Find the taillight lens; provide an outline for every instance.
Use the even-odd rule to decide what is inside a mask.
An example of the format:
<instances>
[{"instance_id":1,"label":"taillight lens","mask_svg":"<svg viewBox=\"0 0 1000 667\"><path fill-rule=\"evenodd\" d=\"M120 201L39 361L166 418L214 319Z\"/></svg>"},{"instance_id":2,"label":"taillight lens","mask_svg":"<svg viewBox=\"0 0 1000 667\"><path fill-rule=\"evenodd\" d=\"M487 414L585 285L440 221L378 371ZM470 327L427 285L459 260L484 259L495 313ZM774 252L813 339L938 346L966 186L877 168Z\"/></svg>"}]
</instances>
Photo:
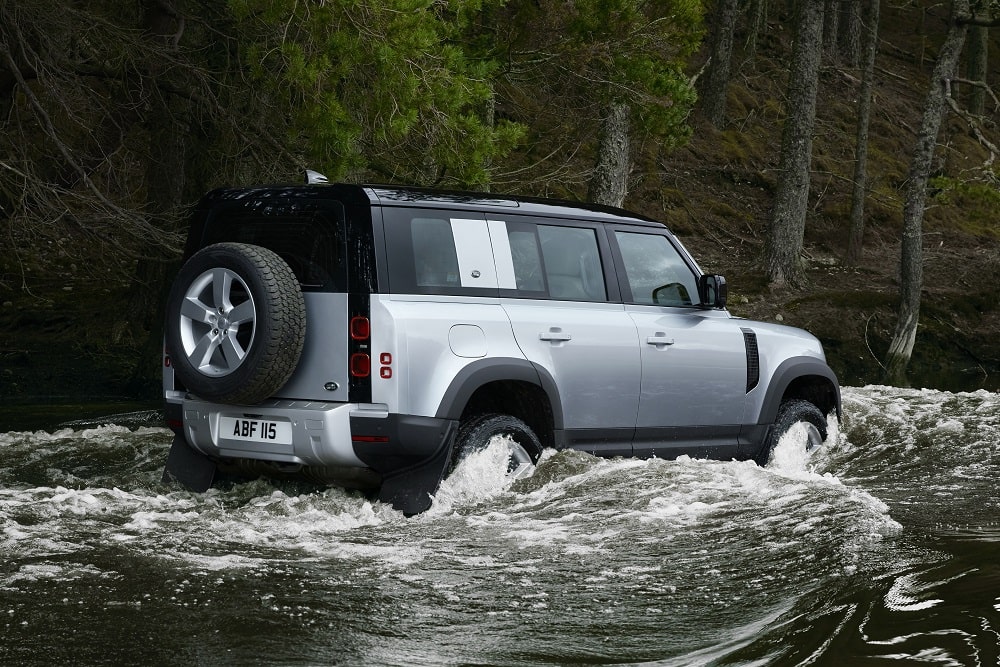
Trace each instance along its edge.
<instances>
[{"instance_id":1,"label":"taillight lens","mask_svg":"<svg viewBox=\"0 0 1000 667\"><path fill-rule=\"evenodd\" d=\"M361 316L356 316L350 319L350 335L353 340L366 340L370 337L371 329L368 318Z\"/></svg>"},{"instance_id":2,"label":"taillight lens","mask_svg":"<svg viewBox=\"0 0 1000 667\"><path fill-rule=\"evenodd\" d=\"M350 372L353 377L360 378L367 377L370 375L371 367L371 361L368 354L360 353L351 354L350 361Z\"/></svg>"}]
</instances>

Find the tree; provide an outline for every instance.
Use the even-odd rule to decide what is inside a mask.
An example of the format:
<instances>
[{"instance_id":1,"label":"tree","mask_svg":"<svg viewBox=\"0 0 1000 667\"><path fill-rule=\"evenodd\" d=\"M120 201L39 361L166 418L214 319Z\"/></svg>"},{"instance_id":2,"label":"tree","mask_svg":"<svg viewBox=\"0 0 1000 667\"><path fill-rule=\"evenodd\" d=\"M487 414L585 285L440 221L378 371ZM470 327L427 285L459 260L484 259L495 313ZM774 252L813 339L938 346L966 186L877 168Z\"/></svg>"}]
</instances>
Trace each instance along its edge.
<instances>
[{"instance_id":1,"label":"tree","mask_svg":"<svg viewBox=\"0 0 1000 667\"><path fill-rule=\"evenodd\" d=\"M521 137L522 127L503 119L492 121L486 111L492 103L496 61L470 47L479 14L500 1L458 0L446 3L429 0L337 0L319 4L281 0L229 0L243 40L241 54L271 123L285 128L287 139L305 162L323 170L330 178L356 180L373 171L382 179L423 184L486 185L491 179L485 166L508 152Z\"/></svg>"},{"instance_id":2,"label":"tree","mask_svg":"<svg viewBox=\"0 0 1000 667\"><path fill-rule=\"evenodd\" d=\"M838 35L840 25L841 5L843 0L826 0L824 11L824 48L828 59L833 62L839 61L839 50L840 46Z\"/></svg>"},{"instance_id":3,"label":"tree","mask_svg":"<svg viewBox=\"0 0 1000 667\"><path fill-rule=\"evenodd\" d=\"M751 59L755 58L757 53L757 45L761 32L766 28L767 22L768 0L750 0L747 11L748 19L748 33L746 43L746 56Z\"/></svg>"},{"instance_id":4,"label":"tree","mask_svg":"<svg viewBox=\"0 0 1000 667\"><path fill-rule=\"evenodd\" d=\"M897 322L887 356L886 371L888 380L895 384L903 384L915 342L919 319L923 272L922 226L927 196L927 187L931 172L938 134L946 109L946 89L950 78L954 76L968 28L968 21L971 17L969 0L955 0L951 12L949 30L939 52L931 77L929 90L926 97L916 146L909 169L903 212L903 225L900 267L900 299Z\"/></svg>"},{"instance_id":5,"label":"tree","mask_svg":"<svg viewBox=\"0 0 1000 667\"><path fill-rule=\"evenodd\" d=\"M609 104L606 117L601 122L600 139L597 162L592 176L588 193L588 201L621 208L627 194L630 163L629 105L620 102Z\"/></svg>"},{"instance_id":6,"label":"tree","mask_svg":"<svg viewBox=\"0 0 1000 667\"><path fill-rule=\"evenodd\" d=\"M804 279L801 257L810 184L810 169L819 69L823 45L822 35L824 0L803 0L800 6L791 70L789 75L787 115L783 130L780 173L768 239L766 270L769 282L773 286L801 287Z\"/></svg>"},{"instance_id":7,"label":"tree","mask_svg":"<svg viewBox=\"0 0 1000 667\"><path fill-rule=\"evenodd\" d=\"M654 3L638 0L578 0L569 4L558 0L520 0L508 3L503 21L498 22L496 43L511 45L499 87L500 105L511 117L531 124L527 157L535 163L522 173L520 187L545 193L563 187L570 191L587 182L589 197L603 203L620 204L627 191L634 141L638 137L668 148L686 140L691 131L686 121L695 98L691 82L684 73L685 61L702 39L700 2L689 0L666 0ZM594 150L593 169L585 173L573 172L567 157Z\"/></svg>"},{"instance_id":8,"label":"tree","mask_svg":"<svg viewBox=\"0 0 1000 667\"><path fill-rule=\"evenodd\" d=\"M734 32L739 13L739 0L718 0L713 18L709 61L707 69L701 81L700 94L702 101L702 113L717 129L723 125L725 118L725 109L729 84Z\"/></svg>"},{"instance_id":9,"label":"tree","mask_svg":"<svg viewBox=\"0 0 1000 667\"><path fill-rule=\"evenodd\" d=\"M840 0L839 25L838 33L839 51L842 59L849 67L857 67L860 59L860 47L862 28L862 21L861 14L863 1L859 0Z\"/></svg>"},{"instance_id":10,"label":"tree","mask_svg":"<svg viewBox=\"0 0 1000 667\"><path fill-rule=\"evenodd\" d=\"M874 84L874 66L877 50L879 31L880 0L866 0L864 8L865 13L863 17L865 28L862 81L858 101L858 113L856 139L855 164L852 192L852 201L850 217L850 230L845 261L848 266L856 266L861 258L864 230L864 207L866 196L868 175L867 169L869 127L871 106Z\"/></svg>"},{"instance_id":11,"label":"tree","mask_svg":"<svg viewBox=\"0 0 1000 667\"><path fill-rule=\"evenodd\" d=\"M968 106L969 112L975 115L983 115L985 110L986 94L985 86L988 69L989 35L989 27L984 25L974 25L970 27L968 60L967 65L967 78L973 83L970 93Z\"/></svg>"}]
</instances>

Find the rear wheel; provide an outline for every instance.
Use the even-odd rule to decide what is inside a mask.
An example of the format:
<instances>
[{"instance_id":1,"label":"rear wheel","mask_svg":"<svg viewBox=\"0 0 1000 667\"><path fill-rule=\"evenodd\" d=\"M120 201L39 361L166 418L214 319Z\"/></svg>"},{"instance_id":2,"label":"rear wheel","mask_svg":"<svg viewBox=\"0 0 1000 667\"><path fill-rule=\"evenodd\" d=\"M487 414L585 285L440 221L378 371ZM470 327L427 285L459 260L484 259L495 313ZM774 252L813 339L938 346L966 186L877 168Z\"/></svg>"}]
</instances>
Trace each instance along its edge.
<instances>
[{"instance_id":1,"label":"rear wheel","mask_svg":"<svg viewBox=\"0 0 1000 667\"><path fill-rule=\"evenodd\" d=\"M816 405L803 399L792 399L783 402L779 408L775 423L762 453L760 463L764 466L771 458L775 448L783 436L789 432L795 425L802 424L805 436L801 445L807 452L811 452L823 444L828 434L826 418Z\"/></svg>"},{"instance_id":2,"label":"rear wheel","mask_svg":"<svg viewBox=\"0 0 1000 667\"><path fill-rule=\"evenodd\" d=\"M458 433L450 470L453 471L462 460L473 453L485 449L494 437L499 436L503 437L508 450L507 465L507 475L515 479L526 476L541 456L542 446L537 436L525 422L516 417L500 414L488 414L478 416L462 424Z\"/></svg>"}]
</instances>

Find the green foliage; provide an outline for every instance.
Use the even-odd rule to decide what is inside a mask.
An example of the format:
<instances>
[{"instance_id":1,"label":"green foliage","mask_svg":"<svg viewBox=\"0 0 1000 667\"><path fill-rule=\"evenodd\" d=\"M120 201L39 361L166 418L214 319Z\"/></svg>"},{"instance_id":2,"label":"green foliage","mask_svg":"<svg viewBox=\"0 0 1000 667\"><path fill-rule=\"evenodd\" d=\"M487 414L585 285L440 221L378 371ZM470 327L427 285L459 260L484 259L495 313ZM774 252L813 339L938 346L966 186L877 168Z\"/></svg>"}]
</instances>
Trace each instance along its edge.
<instances>
[{"instance_id":1,"label":"green foliage","mask_svg":"<svg viewBox=\"0 0 1000 667\"><path fill-rule=\"evenodd\" d=\"M699 47L703 36L703 4L695 0L573 0L511 0L492 28L497 37L497 59L506 58L501 87L510 96L512 115L530 124L533 142L561 144L571 151L591 150L601 119L610 104L626 104L631 111L633 132L637 139L650 138L666 149L685 143L692 132L686 120L697 97L685 70L689 56ZM567 152L556 147L556 161ZM552 167L544 167L544 173L552 173Z\"/></svg>"},{"instance_id":2,"label":"green foliage","mask_svg":"<svg viewBox=\"0 0 1000 667\"><path fill-rule=\"evenodd\" d=\"M963 180L945 176L931 178L928 185L936 191L934 197L937 202L946 206L954 225L965 232L974 236L1000 238L1000 224L997 220L996 211L1000 204L1000 190L991 182ZM996 183L996 176L990 173L991 180Z\"/></svg>"},{"instance_id":3,"label":"green foliage","mask_svg":"<svg viewBox=\"0 0 1000 667\"><path fill-rule=\"evenodd\" d=\"M469 33L477 13L501 0L333 0L320 4L280 0L229 0L241 34L246 36L243 53L255 83L277 102L272 112L287 116L287 136L306 161L336 179L357 177L370 170L392 179L428 183L448 181L464 186L487 185L490 179L488 165L508 153L524 134L521 127L506 120L495 124L487 112L494 96L491 81L497 63L479 56L470 44Z\"/></svg>"}]
</instances>

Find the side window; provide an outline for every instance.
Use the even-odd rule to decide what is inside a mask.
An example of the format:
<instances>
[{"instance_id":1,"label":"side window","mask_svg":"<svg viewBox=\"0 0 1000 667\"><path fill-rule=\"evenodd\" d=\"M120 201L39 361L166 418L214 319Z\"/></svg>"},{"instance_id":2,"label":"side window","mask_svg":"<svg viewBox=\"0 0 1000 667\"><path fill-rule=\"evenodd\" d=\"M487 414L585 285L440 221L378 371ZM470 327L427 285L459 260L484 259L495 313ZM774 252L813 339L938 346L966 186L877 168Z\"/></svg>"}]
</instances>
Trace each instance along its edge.
<instances>
[{"instance_id":1,"label":"side window","mask_svg":"<svg viewBox=\"0 0 1000 667\"><path fill-rule=\"evenodd\" d=\"M449 220L430 218L413 218L410 225L410 239L413 251L415 275L415 282L418 287L456 287L460 285L459 266L452 228Z\"/></svg>"},{"instance_id":2,"label":"side window","mask_svg":"<svg viewBox=\"0 0 1000 667\"><path fill-rule=\"evenodd\" d=\"M608 299L596 233L593 228L537 224L532 222L490 220L500 288L516 290L516 296L531 298L545 298L580 301L604 301ZM497 250L504 250L509 246L509 255Z\"/></svg>"},{"instance_id":3,"label":"side window","mask_svg":"<svg viewBox=\"0 0 1000 667\"><path fill-rule=\"evenodd\" d=\"M399 294L415 294L469 296L496 296L498 292L497 277L489 230L485 218L462 217L462 212L419 208L387 207L383 209L383 226L386 237L386 249L390 291Z\"/></svg>"},{"instance_id":4,"label":"side window","mask_svg":"<svg viewBox=\"0 0 1000 667\"><path fill-rule=\"evenodd\" d=\"M621 254L633 303L668 306L690 306L698 302L697 281L694 274L666 237L659 235L616 231L615 235Z\"/></svg>"},{"instance_id":5,"label":"side window","mask_svg":"<svg viewBox=\"0 0 1000 667\"><path fill-rule=\"evenodd\" d=\"M603 301L607 299L597 240L594 229L538 225L538 235L548 288L549 297L553 299Z\"/></svg>"},{"instance_id":6,"label":"side window","mask_svg":"<svg viewBox=\"0 0 1000 667\"><path fill-rule=\"evenodd\" d=\"M545 286L542 267L537 238L533 230L520 230L512 229L507 232L510 246L517 289L521 291L534 292L545 292Z\"/></svg>"}]
</instances>

